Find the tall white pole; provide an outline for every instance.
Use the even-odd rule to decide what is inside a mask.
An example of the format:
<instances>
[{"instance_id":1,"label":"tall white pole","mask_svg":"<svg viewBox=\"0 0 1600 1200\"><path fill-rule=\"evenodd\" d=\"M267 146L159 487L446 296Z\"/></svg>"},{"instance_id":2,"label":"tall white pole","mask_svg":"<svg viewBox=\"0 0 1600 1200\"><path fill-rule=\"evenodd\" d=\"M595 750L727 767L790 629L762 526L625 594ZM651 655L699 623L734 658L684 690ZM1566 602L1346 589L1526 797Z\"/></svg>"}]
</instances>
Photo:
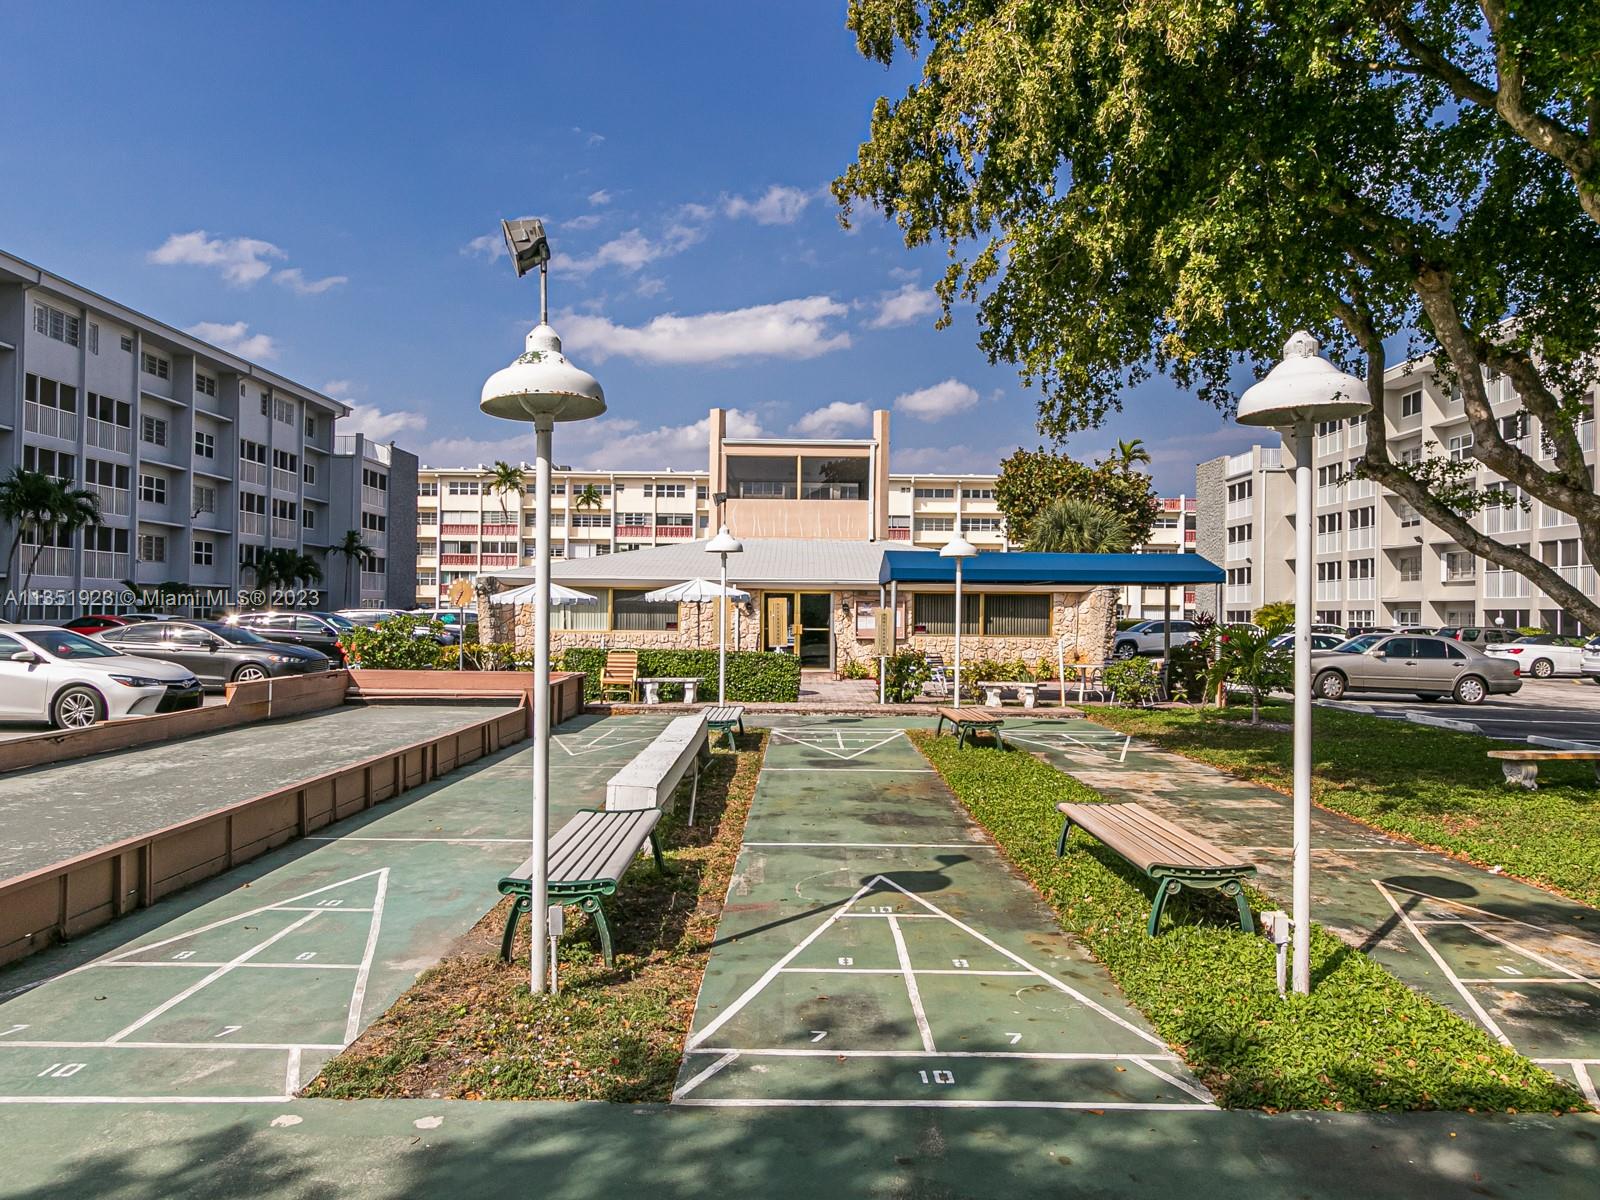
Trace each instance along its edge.
<instances>
[{"instance_id":1,"label":"tall white pole","mask_svg":"<svg viewBox=\"0 0 1600 1200\"><path fill-rule=\"evenodd\" d=\"M719 641L718 704L726 704L726 669L728 609L727 592L727 554L722 552L719 556L720 562L720 580L722 595L719 601Z\"/></svg>"},{"instance_id":2,"label":"tall white pole","mask_svg":"<svg viewBox=\"0 0 1600 1200\"><path fill-rule=\"evenodd\" d=\"M961 680L962 670L961 632L963 621L962 580L962 557L955 557L955 621L954 652L955 666L954 677L955 693L954 704L959 707L962 702Z\"/></svg>"},{"instance_id":3,"label":"tall white pole","mask_svg":"<svg viewBox=\"0 0 1600 1200\"><path fill-rule=\"evenodd\" d=\"M1304 419L1295 426L1296 490L1293 793L1293 876L1292 880L1293 928L1292 982L1295 993L1310 993L1310 924L1312 722L1311 629L1314 572L1312 456L1312 425Z\"/></svg>"},{"instance_id":4,"label":"tall white pole","mask_svg":"<svg viewBox=\"0 0 1600 1200\"><path fill-rule=\"evenodd\" d=\"M553 415L541 414L535 417L536 443L536 467L535 646L533 687L534 735L534 784L530 881L530 989L535 995L545 991L547 976L548 897L547 892L548 862L550 715L551 463Z\"/></svg>"}]
</instances>

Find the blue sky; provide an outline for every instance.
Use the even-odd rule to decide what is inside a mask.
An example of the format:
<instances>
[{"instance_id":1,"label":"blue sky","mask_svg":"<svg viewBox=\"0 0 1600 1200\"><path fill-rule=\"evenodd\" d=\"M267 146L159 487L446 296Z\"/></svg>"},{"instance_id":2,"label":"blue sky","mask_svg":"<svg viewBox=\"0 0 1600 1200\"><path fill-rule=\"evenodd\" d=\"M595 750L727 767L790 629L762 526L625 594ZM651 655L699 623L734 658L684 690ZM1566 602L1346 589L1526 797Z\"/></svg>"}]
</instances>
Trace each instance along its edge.
<instances>
[{"instance_id":1,"label":"blue sky","mask_svg":"<svg viewBox=\"0 0 1600 1200\"><path fill-rule=\"evenodd\" d=\"M0 247L346 399L368 431L415 449L434 466L531 457L531 437L477 412L482 379L512 359L537 312L537 283L515 278L498 246L500 216L543 216L559 262L551 283L553 319L571 357L602 380L611 410L603 420L558 431L557 460L575 465L704 467L706 409L738 409L733 428L749 433L864 433L870 408L891 407L894 470L991 469L1017 445L1038 445L1033 399L1009 366L991 366L977 349L971 310L937 332L931 286L945 263L942 248L907 252L894 228L870 212L847 234L825 186L852 159L877 96L904 91L911 64L887 71L858 57L839 2L597 3L558 5L8 5L2 18L9 46L0 97L10 120L0 151ZM1127 436L1146 439L1163 492L1192 491L1194 461L1246 446L1252 435L1160 381L1142 388L1118 419L1066 448L1088 458Z\"/></svg>"}]
</instances>

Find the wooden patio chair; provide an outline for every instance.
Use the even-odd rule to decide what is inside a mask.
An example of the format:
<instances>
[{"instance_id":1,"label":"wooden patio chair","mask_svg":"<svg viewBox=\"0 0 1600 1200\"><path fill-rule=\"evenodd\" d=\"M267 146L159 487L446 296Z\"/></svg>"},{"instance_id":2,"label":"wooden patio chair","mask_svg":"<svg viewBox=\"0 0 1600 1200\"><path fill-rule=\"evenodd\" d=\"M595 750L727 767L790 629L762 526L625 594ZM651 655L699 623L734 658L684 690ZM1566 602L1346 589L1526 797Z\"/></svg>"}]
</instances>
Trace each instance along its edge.
<instances>
[{"instance_id":1,"label":"wooden patio chair","mask_svg":"<svg viewBox=\"0 0 1600 1200\"><path fill-rule=\"evenodd\" d=\"M600 700L607 700L615 693L620 693L624 699L630 702L638 702L638 651L607 651L600 687Z\"/></svg>"}]
</instances>

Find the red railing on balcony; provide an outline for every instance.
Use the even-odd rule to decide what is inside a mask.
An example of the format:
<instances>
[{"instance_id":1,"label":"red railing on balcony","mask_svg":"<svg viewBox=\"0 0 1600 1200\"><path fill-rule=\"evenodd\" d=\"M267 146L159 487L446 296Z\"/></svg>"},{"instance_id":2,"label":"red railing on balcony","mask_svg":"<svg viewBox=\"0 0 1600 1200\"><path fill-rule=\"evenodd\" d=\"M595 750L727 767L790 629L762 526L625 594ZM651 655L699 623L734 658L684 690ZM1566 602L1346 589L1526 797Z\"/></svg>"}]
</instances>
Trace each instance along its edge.
<instances>
[{"instance_id":1,"label":"red railing on balcony","mask_svg":"<svg viewBox=\"0 0 1600 1200\"><path fill-rule=\"evenodd\" d=\"M491 537L513 538L518 536L518 527L515 523L505 524L495 524L485 523L482 527L482 536Z\"/></svg>"},{"instance_id":2,"label":"red railing on balcony","mask_svg":"<svg viewBox=\"0 0 1600 1200\"><path fill-rule=\"evenodd\" d=\"M519 559L517 555L494 554L484 554L482 558L482 566L487 567L513 567L519 565Z\"/></svg>"},{"instance_id":3,"label":"red railing on balcony","mask_svg":"<svg viewBox=\"0 0 1600 1200\"><path fill-rule=\"evenodd\" d=\"M1186 530L1184 539L1186 544L1192 544L1196 542L1197 534L1195 530Z\"/></svg>"},{"instance_id":4,"label":"red railing on balcony","mask_svg":"<svg viewBox=\"0 0 1600 1200\"><path fill-rule=\"evenodd\" d=\"M477 566L478 556L471 554L442 554L440 558L441 565L450 566Z\"/></svg>"},{"instance_id":5,"label":"red railing on balcony","mask_svg":"<svg viewBox=\"0 0 1600 1200\"><path fill-rule=\"evenodd\" d=\"M889 540L910 540L912 531L908 528L902 528L892 527L887 531Z\"/></svg>"},{"instance_id":6,"label":"red railing on balcony","mask_svg":"<svg viewBox=\"0 0 1600 1200\"><path fill-rule=\"evenodd\" d=\"M652 536L652 525L617 525L616 530L616 536L620 538L640 538Z\"/></svg>"},{"instance_id":7,"label":"red railing on balcony","mask_svg":"<svg viewBox=\"0 0 1600 1200\"><path fill-rule=\"evenodd\" d=\"M444 524L440 527L444 534L456 534L477 535L480 527L476 524Z\"/></svg>"},{"instance_id":8,"label":"red railing on balcony","mask_svg":"<svg viewBox=\"0 0 1600 1200\"><path fill-rule=\"evenodd\" d=\"M677 538L688 539L693 537L693 528L689 526L655 526L655 534L656 538Z\"/></svg>"}]
</instances>

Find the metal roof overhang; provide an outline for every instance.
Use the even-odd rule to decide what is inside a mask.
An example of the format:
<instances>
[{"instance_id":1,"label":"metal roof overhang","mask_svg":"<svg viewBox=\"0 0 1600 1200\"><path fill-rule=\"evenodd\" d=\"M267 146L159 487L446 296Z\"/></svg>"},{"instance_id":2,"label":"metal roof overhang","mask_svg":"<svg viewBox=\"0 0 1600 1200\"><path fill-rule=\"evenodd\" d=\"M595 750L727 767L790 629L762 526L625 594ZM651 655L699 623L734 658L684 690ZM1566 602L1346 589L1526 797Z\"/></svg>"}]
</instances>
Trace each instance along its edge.
<instances>
[{"instance_id":1,"label":"metal roof overhang","mask_svg":"<svg viewBox=\"0 0 1600 1200\"><path fill-rule=\"evenodd\" d=\"M1096 586L1107 585L1173 586L1224 582L1224 570L1198 554L1066 554L1013 552L980 554L964 561L963 584ZM956 560L925 552L889 551L884 553L879 582L883 583L954 585Z\"/></svg>"}]
</instances>

